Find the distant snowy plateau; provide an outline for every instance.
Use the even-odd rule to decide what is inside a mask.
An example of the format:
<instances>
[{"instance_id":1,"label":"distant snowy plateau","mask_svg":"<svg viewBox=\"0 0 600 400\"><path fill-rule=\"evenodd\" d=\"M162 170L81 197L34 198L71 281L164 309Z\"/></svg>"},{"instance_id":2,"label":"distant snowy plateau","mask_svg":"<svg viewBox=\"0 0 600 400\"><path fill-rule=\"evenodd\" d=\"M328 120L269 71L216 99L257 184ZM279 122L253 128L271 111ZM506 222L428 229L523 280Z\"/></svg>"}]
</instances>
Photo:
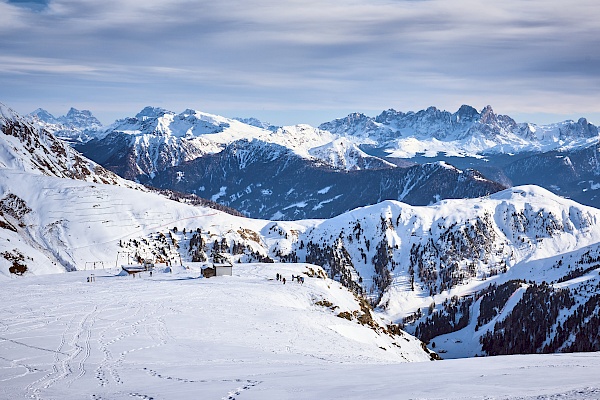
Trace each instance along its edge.
<instances>
[{"instance_id":1,"label":"distant snowy plateau","mask_svg":"<svg viewBox=\"0 0 600 400\"><path fill-rule=\"evenodd\" d=\"M600 399L600 210L557 195L539 186L500 184L471 169L458 169L445 160L420 165L418 160L430 154L421 147L405 158L409 142L454 143L459 149L446 155L475 160L516 157L514 162L553 160L562 167L567 156L575 170L575 154L588 151L588 166L596 156L597 128L583 120L542 127L519 124L486 108L480 112L465 106L453 115L434 109L405 114L390 110L373 119L358 114L320 126L273 127L254 120L232 120L188 110L180 115L152 108L102 129L91 113L72 110L58 119L40 110L25 118L0 104L0 398L69 399L313 399L317 398L478 399ZM240 205L246 215L258 213L259 198L231 192L232 177L245 183L252 165L277 167L267 171L279 184L260 182L243 193L281 197L264 212L277 218L249 218L228 207ZM335 187L347 175L355 182L376 182L377 195L360 205L341 198L346 189ZM294 219L284 208L321 210L337 198L345 201L328 210L329 218ZM317 186L294 186L280 175L289 165L315 175L304 178ZM202 278L201 268L224 261L233 263L233 276ZM150 258L157 268L131 277L120 266ZM170 184L191 179L190 175L206 177L193 192ZM451 121L452 130L432 123L429 116ZM513 163L509 162L495 172L509 178ZM440 129L421 132L423 121ZM305 197L292 198L293 192L303 190ZM394 197L382 189L393 187ZM304 277L303 285L291 277Z\"/></svg>"}]
</instances>

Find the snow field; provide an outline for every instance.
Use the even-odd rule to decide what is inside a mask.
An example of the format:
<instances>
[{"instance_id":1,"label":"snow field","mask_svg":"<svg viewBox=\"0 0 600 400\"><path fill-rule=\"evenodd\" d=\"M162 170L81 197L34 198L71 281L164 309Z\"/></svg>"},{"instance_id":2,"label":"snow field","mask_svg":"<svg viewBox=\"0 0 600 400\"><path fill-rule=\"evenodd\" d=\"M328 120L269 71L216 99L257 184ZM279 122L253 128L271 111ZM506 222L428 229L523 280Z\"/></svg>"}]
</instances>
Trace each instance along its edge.
<instances>
[{"instance_id":1,"label":"snow field","mask_svg":"<svg viewBox=\"0 0 600 400\"><path fill-rule=\"evenodd\" d=\"M0 398L120 399L125 398L225 398L241 390L249 390L280 370L306 369L359 363L367 365L430 360L420 347L420 342L409 336L393 337L337 316L337 312L360 310L352 294L335 282L305 275L304 285L291 281L291 274L298 275L308 270L306 264L243 264L234 266L234 277L198 278L198 272L179 269L172 273L143 273L141 277L120 276L114 271L96 270L32 277L6 282L0 296L0 383ZM314 303L325 299L339 307L335 311ZM288 278L285 285L274 278L277 272ZM86 282L93 272L96 281Z\"/></svg>"},{"instance_id":2,"label":"snow field","mask_svg":"<svg viewBox=\"0 0 600 400\"><path fill-rule=\"evenodd\" d=\"M306 270L306 264L249 264L235 267L234 276L204 279L194 270L177 269L174 273L155 272L151 279L148 274L136 278L115 275L116 271L94 270L95 282L86 282L92 271L30 277L5 283L0 295L0 398L69 399L314 399L504 399L596 399L600 394L597 373L600 367L600 354L596 353L476 358L433 362L404 363L399 350L378 348L390 344L391 339L355 322L336 317L330 309L313 304L315 299L327 298L342 310L357 308L352 295L330 280L306 277L304 286L288 280L285 285L273 278L277 272L289 278ZM400 339L404 346L419 348L417 342Z\"/></svg>"}]
</instances>

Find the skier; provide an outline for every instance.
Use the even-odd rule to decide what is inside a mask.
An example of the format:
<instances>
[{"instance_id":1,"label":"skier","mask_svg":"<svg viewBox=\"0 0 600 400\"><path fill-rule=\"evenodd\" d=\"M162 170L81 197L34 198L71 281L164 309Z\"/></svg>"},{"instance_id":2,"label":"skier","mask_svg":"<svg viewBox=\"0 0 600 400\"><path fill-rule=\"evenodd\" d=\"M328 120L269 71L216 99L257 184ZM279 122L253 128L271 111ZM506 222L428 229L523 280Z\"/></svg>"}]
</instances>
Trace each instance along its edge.
<instances>
[{"instance_id":1,"label":"skier","mask_svg":"<svg viewBox=\"0 0 600 400\"><path fill-rule=\"evenodd\" d=\"M283 277L283 282L284 286L286 282L286 278L284 277Z\"/></svg>"}]
</instances>

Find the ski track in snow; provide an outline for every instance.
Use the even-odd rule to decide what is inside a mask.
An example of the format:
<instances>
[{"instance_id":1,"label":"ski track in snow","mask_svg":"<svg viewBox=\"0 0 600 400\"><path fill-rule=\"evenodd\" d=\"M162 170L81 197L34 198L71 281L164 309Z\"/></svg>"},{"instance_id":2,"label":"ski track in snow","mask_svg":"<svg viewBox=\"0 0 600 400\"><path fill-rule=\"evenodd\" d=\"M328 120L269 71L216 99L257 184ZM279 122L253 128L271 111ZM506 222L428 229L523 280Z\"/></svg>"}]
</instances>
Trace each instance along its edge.
<instances>
[{"instance_id":1,"label":"ski track in snow","mask_svg":"<svg viewBox=\"0 0 600 400\"><path fill-rule=\"evenodd\" d=\"M262 381L238 379L232 380L229 379L221 380L193 379L181 378L168 375L164 375L152 369L144 368L148 375L158 378L166 380L170 380L183 383L204 383L208 384L217 382L218 383L229 383L242 384L231 391L225 396L221 398L224 400L234 400L244 391L249 390L254 387L262 383Z\"/></svg>"}]
</instances>

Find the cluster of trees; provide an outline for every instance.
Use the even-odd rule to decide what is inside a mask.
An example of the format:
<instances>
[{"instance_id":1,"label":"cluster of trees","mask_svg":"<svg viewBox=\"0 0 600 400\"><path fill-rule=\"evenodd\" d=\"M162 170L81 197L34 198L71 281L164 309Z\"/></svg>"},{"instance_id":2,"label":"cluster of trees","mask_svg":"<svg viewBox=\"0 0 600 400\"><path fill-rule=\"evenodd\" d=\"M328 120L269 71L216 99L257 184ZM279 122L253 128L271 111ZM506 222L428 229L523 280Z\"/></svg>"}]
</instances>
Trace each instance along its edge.
<instances>
[{"instance_id":1,"label":"cluster of trees","mask_svg":"<svg viewBox=\"0 0 600 400\"><path fill-rule=\"evenodd\" d=\"M205 262L207 259L205 244L205 242L200 231L193 234L189 242L189 247L188 251L192 258L192 262Z\"/></svg>"},{"instance_id":2,"label":"cluster of trees","mask_svg":"<svg viewBox=\"0 0 600 400\"><path fill-rule=\"evenodd\" d=\"M596 269L600 268L600 264L596 264L587 268L579 267L569 271L566 275L558 279L557 282L558 283L566 282L584 275Z\"/></svg>"},{"instance_id":3,"label":"cluster of trees","mask_svg":"<svg viewBox=\"0 0 600 400\"><path fill-rule=\"evenodd\" d=\"M576 310L561 327L563 332L575 332L575 338L561 350L567 352L600 351L600 295L594 295L583 305L579 306Z\"/></svg>"},{"instance_id":4,"label":"cluster of trees","mask_svg":"<svg viewBox=\"0 0 600 400\"><path fill-rule=\"evenodd\" d=\"M352 279L352 274L356 272L350 255L344 246L342 240L337 238L333 246L323 245L309 241L306 245L306 262L321 266L329 271L330 277L338 277L341 284L358 294L363 294L363 287Z\"/></svg>"},{"instance_id":5,"label":"cluster of trees","mask_svg":"<svg viewBox=\"0 0 600 400\"><path fill-rule=\"evenodd\" d=\"M586 264L599 263L600 261L600 248L596 248L594 249L590 249L585 252L581 256L576 262L577 265Z\"/></svg>"},{"instance_id":6,"label":"cluster of trees","mask_svg":"<svg viewBox=\"0 0 600 400\"><path fill-rule=\"evenodd\" d=\"M23 222L23 217L27 214L31 212L32 210L23 199L11 193L9 193L0 200L0 211L2 215L6 214L11 216L21 223Z\"/></svg>"},{"instance_id":7,"label":"cluster of trees","mask_svg":"<svg viewBox=\"0 0 600 400\"><path fill-rule=\"evenodd\" d=\"M549 353L560 351L567 352L600 351L600 295L596 294L588 299L584 304L579 305L567 319L556 328L554 335L551 341L543 348L542 352ZM594 290L600 290L600 284L598 284Z\"/></svg>"},{"instance_id":8,"label":"cluster of trees","mask_svg":"<svg viewBox=\"0 0 600 400\"><path fill-rule=\"evenodd\" d=\"M391 270L394 270L396 266L393 256L393 249L385 240L381 240L377 246L372 261L375 271L374 282L375 286L379 289L379 293L383 293L392 282Z\"/></svg>"},{"instance_id":9,"label":"cluster of trees","mask_svg":"<svg viewBox=\"0 0 600 400\"><path fill-rule=\"evenodd\" d=\"M530 204L526 204L522 211L517 211L513 205L505 212L511 214L505 220L510 231L509 233L504 228L506 236L515 240L515 235L522 234L537 238L551 237L557 232L565 231L563 225L551 212L543 210L534 210Z\"/></svg>"},{"instance_id":10,"label":"cluster of trees","mask_svg":"<svg viewBox=\"0 0 600 400\"><path fill-rule=\"evenodd\" d=\"M589 249L581 255L579 259L573 263L579 267L568 271L569 272L562 277L557 280L557 283L561 283L577 278L586 274L596 269L600 268L600 247L595 247L597 248ZM561 257L556 263L554 267L557 268L561 267L563 265L563 261ZM569 264L569 269L571 266Z\"/></svg>"},{"instance_id":11,"label":"cluster of trees","mask_svg":"<svg viewBox=\"0 0 600 400\"><path fill-rule=\"evenodd\" d=\"M179 260L179 246L169 231L169 239L162 233L160 232L153 235L155 237L148 238L130 239L126 242L120 241L119 245L130 253L136 262L141 263L145 260L149 259L155 262L164 262L175 259Z\"/></svg>"},{"instance_id":12,"label":"cluster of trees","mask_svg":"<svg viewBox=\"0 0 600 400\"><path fill-rule=\"evenodd\" d=\"M428 342L433 338L437 336L457 331L466 327L468 324L470 316L470 308L473 303L473 297L468 296L460 298L455 296L443 302L441 309L435 311L435 305L430 306L430 315L423 321L418 324L415 329L415 336L424 342Z\"/></svg>"},{"instance_id":13,"label":"cluster of trees","mask_svg":"<svg viewBox=\"0 0 600 400\"><path fill-rule=\"evenodd\" d=\"M568 289L557 289L544 282L540 284L530 283L519 302L514 307L508 316L495 324L493 331L489 331L480 338L483 351L490 355L524 354L535 353L543 351L543 344L550 335L561 310L568 309L574 306L575 301Z\"/></svg>"},{"instance_id":14,"label":"cluster of trees","mask_svg":"<svg viewBox=\"0 0 600 400\"><path fill-rule=\"evenodd\" d=\"M480 311L477 320L476 331L480 327L488 323L498 315L508 300L525 282L521 280L511 280L500 285L492 284L482 291L478 292L477 296L481 296L480 307L479 305Z\"/></svg>"},{"instance_id":15,"label":"cluster of trees","mask_svg":"<svg viewBox=\"0 0 600 400\"><path fill-rule=\"evenodd\" d=\"M245 255L246 261L251 262L255 262L274 263L273 259L254 250L248 245L242 242L232 240L230 245L228 240L224 237L214 240L210 249L210 257L207 253L208 249L208 244L202 237L202 233L199 228L191 237L189 243L189 253L192 257L192 261L197 262L204 262L211 258L215 262L224 262L227 258L226 254L235 255Z\"/></svg>"}]
</instances>

